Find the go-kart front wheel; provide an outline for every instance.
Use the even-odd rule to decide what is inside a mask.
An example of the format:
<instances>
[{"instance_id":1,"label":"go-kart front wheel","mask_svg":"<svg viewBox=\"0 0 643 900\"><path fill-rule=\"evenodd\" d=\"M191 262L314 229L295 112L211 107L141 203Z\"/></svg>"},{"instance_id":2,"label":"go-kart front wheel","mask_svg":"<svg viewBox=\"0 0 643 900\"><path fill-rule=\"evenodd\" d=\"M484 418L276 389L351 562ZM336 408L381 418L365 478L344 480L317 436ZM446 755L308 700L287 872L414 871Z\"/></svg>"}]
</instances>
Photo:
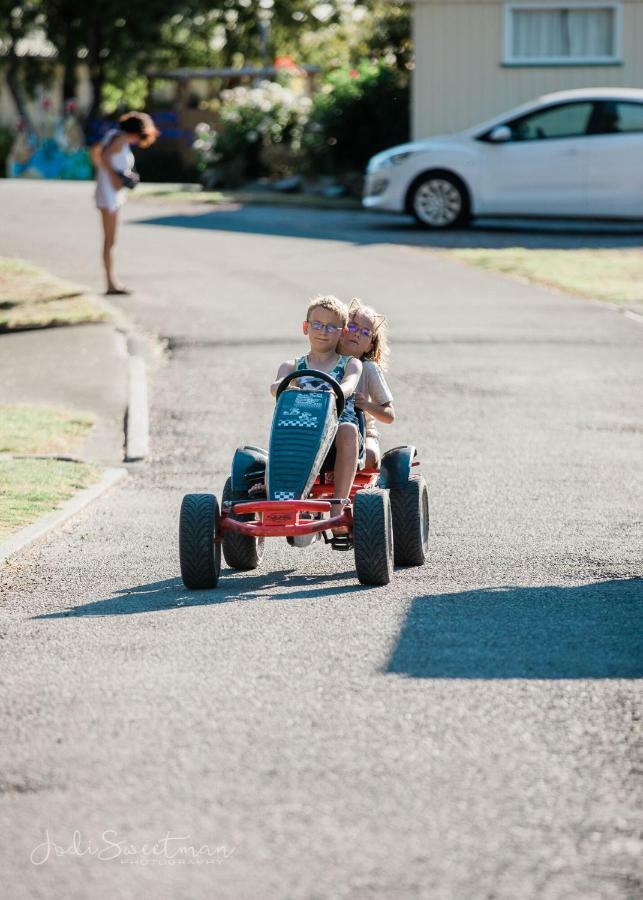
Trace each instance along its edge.
<instances>
[{"instance_id":1,"label":"go-kart front wheel","mask_svg":"<svg viewBox=\"0 0 643 900\"><path fill-rule=\"evenodd\" d=\"M418 566L423 565L428 555L429 535L429 503L427 483L422 475L409 477L407 482L400 486L392 487L390 493L394 538L394 556L396 565L407 566Z\"/></svg>"},{"instance_id":2,"label":"go-kart front wheel","mask_svg":"<svg viewBox=\"0 0 643 900\"><path fill-rule=\"evenodd\" d=\"M227 564L232 568L239 570L254 570L259 566L264 554L264 538L240 534L229 531L224 531L222 539L222 546L223 554ZM223 490L222 501L225 502L234 500L241 501L249 499L247 495L237 495L232 491L231 480L228 477ZM255 518L252 514L247 516L233 516L241 521Z\"/></svg>"},{"instance_id":3,"label":"go-kart front wheel","mask_svg":"<svg viewBox=\"0 0 643 900\"><path fill-rule=\"evenodd\" d=\"M379 489L366 489L358 492L355 496L353 506L353 536L356 570L359 581L366 585L387 585L393 576L393 534L391 508L388 490Z\"/></svg>"},{"instance_id":4,"label":"go-kart front wheel","mask_svg":"<svg viewBox=\"0 0 643 900\"><path fill-rule=\"evenodd\" d=\"M179 548L181 575L185 587L191 590L209 589L217 587L221 564L221 545L215 542L219 526L219 506L214 494L189 494L184 496L181 507L179 527Z\"/></svg>"}]
</instances>

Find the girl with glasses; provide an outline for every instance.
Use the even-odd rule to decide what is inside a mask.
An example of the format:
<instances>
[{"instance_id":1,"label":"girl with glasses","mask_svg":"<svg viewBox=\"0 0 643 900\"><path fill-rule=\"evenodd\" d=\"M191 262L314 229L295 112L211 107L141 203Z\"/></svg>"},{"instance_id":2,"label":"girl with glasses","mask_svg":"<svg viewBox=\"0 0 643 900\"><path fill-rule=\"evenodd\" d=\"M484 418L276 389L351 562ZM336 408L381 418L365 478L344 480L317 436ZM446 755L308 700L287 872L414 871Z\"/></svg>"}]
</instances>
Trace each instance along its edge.
<instances>
[{"instance_id":1,"label":"girl with glasses","mask_svg":"<svg viewBox=\"0 0 643 900\"><path fill-rule=\"evenodd\" d=\"M366 468L378 467L381 459L380 436L376 422L391 424L395 418L392 394L383 374L389 353L386 330L386 319L354 297L349 307L347 325L342 334L338 349L341 354L355 357L362 361L362 371L355 396L355 407L363 411L366 421L365 462Z\"/></svg>"}]
</instances>

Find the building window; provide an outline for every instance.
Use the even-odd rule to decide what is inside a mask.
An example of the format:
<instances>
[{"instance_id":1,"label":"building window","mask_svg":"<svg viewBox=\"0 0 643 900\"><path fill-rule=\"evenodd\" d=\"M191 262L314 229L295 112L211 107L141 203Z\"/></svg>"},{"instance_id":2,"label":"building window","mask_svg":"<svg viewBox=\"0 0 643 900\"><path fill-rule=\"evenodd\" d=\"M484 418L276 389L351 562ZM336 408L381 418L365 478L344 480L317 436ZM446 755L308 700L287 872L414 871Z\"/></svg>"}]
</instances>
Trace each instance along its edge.
<instances>
[{"instance_id":1,"label":"building window","mask_svg":"<svg viewBox=\"0 0 643 900\"><path fill-rule=\"evenodd\" d=\"M617 64L621 62L621 5L617 3L579 3L561 4L506 4L505 10L504 65L594 65Z\"/></svg>"}]
</instances>

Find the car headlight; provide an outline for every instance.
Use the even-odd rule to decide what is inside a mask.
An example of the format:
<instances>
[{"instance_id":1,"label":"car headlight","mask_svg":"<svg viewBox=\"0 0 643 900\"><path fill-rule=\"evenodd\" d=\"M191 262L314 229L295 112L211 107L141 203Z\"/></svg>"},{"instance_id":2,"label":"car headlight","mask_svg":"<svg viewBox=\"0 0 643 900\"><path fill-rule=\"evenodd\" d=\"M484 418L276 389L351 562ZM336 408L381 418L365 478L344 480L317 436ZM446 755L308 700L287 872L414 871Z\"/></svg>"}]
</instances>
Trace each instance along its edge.
<instances>
[{"instance_id":1,"label":"car headlight","mask_svg":"<svg viewBox=\"0 0 643 900\"><path fill-rule=\"evenodd\" d=\"M407 151L394 154L384 159L378 167L379 168L390 168L401 164L411 157L412 153L411 151Z\"/></svg>"}]
</instances>

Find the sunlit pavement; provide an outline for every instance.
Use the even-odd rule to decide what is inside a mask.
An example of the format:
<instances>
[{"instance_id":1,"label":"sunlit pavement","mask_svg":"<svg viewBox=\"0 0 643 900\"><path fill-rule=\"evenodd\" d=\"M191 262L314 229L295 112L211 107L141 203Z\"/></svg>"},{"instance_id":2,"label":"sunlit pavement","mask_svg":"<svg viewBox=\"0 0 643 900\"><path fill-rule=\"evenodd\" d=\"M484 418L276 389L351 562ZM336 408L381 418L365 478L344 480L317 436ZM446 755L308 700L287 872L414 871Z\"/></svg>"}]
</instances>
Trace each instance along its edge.
<instances>
[{"instance_id":1,"label":"sunlit pavement","mask_svg":"<svg viewBox=\"0 0 643 900\"><path fill-rule=\"evenodd\" d=\"M641 326L606 307L471 269L424 248L493 240L551 246L631 246L641 241L636 229L537 231L482 228L431 239L402 219L363 214L139 202L127 205L119 237L118 260L123 280L137 291L121 303L142 329L167 338L165 359L152 384L152 456L100 502L3 571L2 878L13 897L227 897L626 898L637 894L640 862L640 781L636 776L643 667L638 515L642 498L640 467ZM385 432L385 444L416 443L431 488L432 556L424 569L398 570L390 588L360 588L350 558L317 544L302 552L274 542L256 573L224 572L217 592L187 593L178 579L177 516L183 492L222 489L233 450L239 443L266 444L272 404L268 389L279 362L303 350L300 325L308 298L319 291L361 297L389 316L397 422ZM1 254L30 258L61 275L100 290L98 222L88 185L2 183Z\"/></svg>"}]
</instances>

